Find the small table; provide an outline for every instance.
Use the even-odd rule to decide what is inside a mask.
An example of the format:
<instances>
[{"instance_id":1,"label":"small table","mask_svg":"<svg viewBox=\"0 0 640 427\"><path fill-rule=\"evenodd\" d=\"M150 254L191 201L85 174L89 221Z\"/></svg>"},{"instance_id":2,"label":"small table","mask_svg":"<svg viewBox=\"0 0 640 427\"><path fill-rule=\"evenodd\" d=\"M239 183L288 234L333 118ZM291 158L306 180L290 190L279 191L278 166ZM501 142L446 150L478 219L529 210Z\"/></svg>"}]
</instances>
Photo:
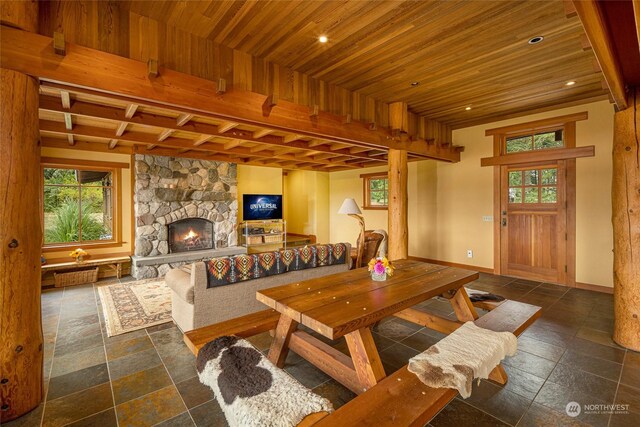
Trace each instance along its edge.
<instances>
[{"instance_id":1,"label":"small table","mask_svg":"<svg viewBox=\"0 0 640 427\"><path fill-rule=\"evenodd\" d=\"M273 363L282 368L289 349L301 356L357 394L361 393L372 387L386 376L371 333L371 327L382 318L394 315L439 330L454 330L461 322L477 319L477 314L463 286L479 278L477 272L414 261L403 260L395 263L396 269L395 274L382 282L373 281L366 269L362 268L324 277L258 291L256 299L281 313L268 356ZM445 296L451 303L459 322L415 310L410 307L436 296ZM350 352L348 356L302 330L296 330L301 324L332 340L344 336Z\"/></svg>"}]
</instances>

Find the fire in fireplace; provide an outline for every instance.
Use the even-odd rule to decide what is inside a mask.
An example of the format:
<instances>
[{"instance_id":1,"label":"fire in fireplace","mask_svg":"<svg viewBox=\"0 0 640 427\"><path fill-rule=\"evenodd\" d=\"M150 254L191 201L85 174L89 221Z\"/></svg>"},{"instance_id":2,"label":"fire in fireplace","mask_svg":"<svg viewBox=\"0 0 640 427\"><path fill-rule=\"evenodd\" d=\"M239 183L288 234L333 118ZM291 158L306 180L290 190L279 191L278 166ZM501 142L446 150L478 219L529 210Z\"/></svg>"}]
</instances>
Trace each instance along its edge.
<instances>
[{"instance_id":1,"label":"fire in fireplace","mask_svg":"<svg viewBox=\"0 0 640 427\"><path fill-rule=\"evenodd\" d=\"M213 223L207 220L198 218L187 218L175 222L168 225L169 249L170 253L193 251L198 250L211 249L214 247L213 228Z\"/></svg>"}]
</instances>

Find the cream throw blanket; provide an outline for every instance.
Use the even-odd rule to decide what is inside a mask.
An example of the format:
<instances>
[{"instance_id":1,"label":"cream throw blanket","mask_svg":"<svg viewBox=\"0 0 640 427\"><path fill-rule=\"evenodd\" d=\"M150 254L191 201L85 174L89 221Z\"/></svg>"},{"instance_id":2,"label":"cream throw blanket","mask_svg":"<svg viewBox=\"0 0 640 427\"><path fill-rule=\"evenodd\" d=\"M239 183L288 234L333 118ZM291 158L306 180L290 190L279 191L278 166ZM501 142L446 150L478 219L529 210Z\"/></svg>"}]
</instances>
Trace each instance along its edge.
<instances>
[{"instance_id":1,"label":"cream throw blanket","mask_svg":"<svg viewBox=\"0 0 640 427\"><path fill-rule=\"evenodd\" d=\"M456 388L463 398L468 398L471 394L473 378L486 379L490 373L506 355L513 356L517 350L517 339L515 335L509 332L496 332L476 326L473 322L469 321L452 333L424 352L410 359L408 366L409 372L415 373L423 383L434 388Z\"/></svg>"}]
</instances>

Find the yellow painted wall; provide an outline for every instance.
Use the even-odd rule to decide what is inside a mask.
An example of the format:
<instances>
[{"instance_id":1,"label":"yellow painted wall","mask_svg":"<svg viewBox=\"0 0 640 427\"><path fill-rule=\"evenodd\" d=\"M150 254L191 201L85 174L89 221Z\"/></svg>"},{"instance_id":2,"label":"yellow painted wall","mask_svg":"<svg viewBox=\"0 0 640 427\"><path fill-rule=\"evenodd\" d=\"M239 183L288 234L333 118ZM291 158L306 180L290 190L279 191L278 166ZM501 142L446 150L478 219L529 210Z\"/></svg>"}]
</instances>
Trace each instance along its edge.
<instances>
[{"instance_id":1,"label":"yellow painted wall","mask_svg":"<svg viewBox=\"0 0 640 427\"><path fill-rule=\"evenodd\" d=\"M243 208L242 203L242 196L245 194L283 194L283 184L282 169L278 168L265 167L246 165L237 165L237 174L238 220L242 221Z\"/></svg>"},{"instance_id":2,"label":"yellow painted wall","mask_svg":"<svg viewBox=\"0 0 640 427\"><path fill-rule=\"evenodd\" d=\"M288 172L284 180L284 193L287 228L288 232L309 235L315 235L319 243L329 242L329 173L300 170Z\"/></svg>"},{"instance_id":3,"label":"yellow painted wall","mask_svg":"<svg viewBox=\"0 0 640 427\"><path fill-rule=\"evenodd\" d=\"M122 233L122 245L118 247L100 248L87 249L91 255L95 255L117 253L131 253L133 249L131 240L132 226L132 190L131 169L121 169L122 219L121 229ZM49 157L97 161L126 163L130 165L131 156L126 154L95 152L70 149L63 149L47 147L43 147L41 150L42 157ZM70 250L66 249L53 252L48 252L44 254L47 259L63 258L68 257Z\"/></svg>"},{"instance_id":4,"label":"yellow painted wall","mask_svg":"<svg viewBox=\"0 0 640 427\"><path fill-rule=\"evenodd\" d=\"M409 231L409 255L493 269L493 222L482 222L482 216L493 216L493 169L480 167L480 158L492 156L492 137L484 136L487 129L584 111L589 111L589 120L577 122L577 146L596 145L596 157L577 160L576 213L576 278L578 282L612 287L612 254L613 240L611 222L611 198L610 194L612 167L611 156L613 133L613 107L606 101L594 103L456 130L453 134L453 143L466 146L460 162L453 164L431 161L409 163L408 199ZM362 207L362 180L359 174L386 171L384 167L330 173L330 238L332 242L345 241L356 242L358 231L357 223L353 219L336 213L345 197L353 197ZM382 228L387 230L387 211L364 211L367 229ZM467 258L467 249L473 250L473 258Z\"/></svg>"}]
</instances>

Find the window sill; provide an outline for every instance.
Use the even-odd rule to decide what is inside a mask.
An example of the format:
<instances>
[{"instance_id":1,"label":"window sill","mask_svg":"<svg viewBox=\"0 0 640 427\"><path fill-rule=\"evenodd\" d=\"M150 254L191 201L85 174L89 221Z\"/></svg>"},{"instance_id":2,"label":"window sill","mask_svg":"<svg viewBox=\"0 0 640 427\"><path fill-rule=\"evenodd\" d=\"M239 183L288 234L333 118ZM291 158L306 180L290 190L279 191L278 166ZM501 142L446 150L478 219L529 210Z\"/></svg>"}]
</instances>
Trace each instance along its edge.
<instances>
[{"instance_id":1,"label":"window sill","mask_svg":"<svg viewBox=\"0 0 640 427\"><path fill-rule=\"evenodd\" d=\"M365 210L388 210L388 206L375 206L377 207L369 206L363 206L362 209Z\"/></svg>"},{"instance_id":2,"label":"window sill","mask_svg":"<svg viewBox=\"0 0 640 427\"><path fill-rule=\"evenodd\" d=\"M110 241L97 243L94 242L90 243L77 243L63 244L51 245L43 246L41 250L43 254L44 253L57 252L76 248L80 247L86 250L89 249L110 248L123 246L126 242Z\"/></svg>"}]
</instances>

